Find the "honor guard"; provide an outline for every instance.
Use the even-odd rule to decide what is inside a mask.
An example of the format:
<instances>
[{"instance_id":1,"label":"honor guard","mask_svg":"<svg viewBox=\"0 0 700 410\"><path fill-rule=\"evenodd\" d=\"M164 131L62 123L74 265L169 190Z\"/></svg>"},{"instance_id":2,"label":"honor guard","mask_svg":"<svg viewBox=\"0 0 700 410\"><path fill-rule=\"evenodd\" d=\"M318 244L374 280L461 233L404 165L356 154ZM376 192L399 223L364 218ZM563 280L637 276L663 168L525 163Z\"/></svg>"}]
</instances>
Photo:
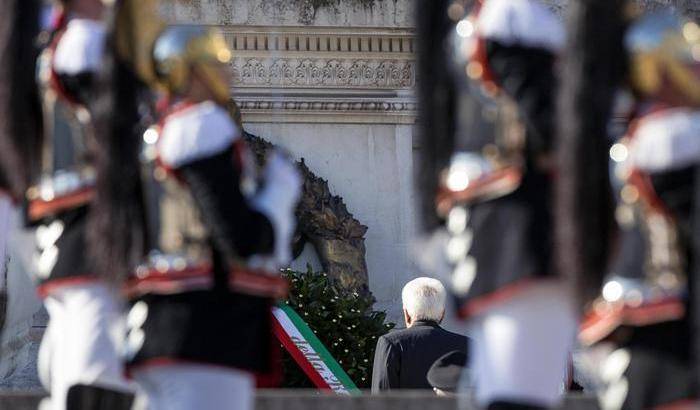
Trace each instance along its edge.
<instances>
[{"instance_id":1,"label":"honor guard","mask_svg":"<svg viewBox=\"0 0 700 410\"><path fill-rule=\"evenodd\" d=\"M300 194L301 178L293 163L280 152L271 153L259 178L255 174L251 155L227 107L231 99L228 66L232 55L222 34L208 26L158 26L155 19L148 20L147 7L157 8L154 2L124 2L114 32L117 46L115 82L120 71L131 72L163 94L158 123L138 136L111 131L111 141L104 142L98 184L108 208L104 221L119 220L123 208L144 216L145 256L133 267L125 289L130 303L126 346L128 371L144 393L142 398L147 409L252 409L255 383L267 380L278 370L271 328L271 307L276 299L285 295L287 284L278 269L290 261L291 238L295 228L294 210ZM127 111L139 114L138 100L143 91L127 91L142 84L134 77L130 84L125 84L120 95L112 96L112 107L126 107ZM106 231L105 254L121 246L139 236L138 217L124 231ZM110 109L104 112L115 130L124 117L109 117ZM127 175L120 171L140 162L140 172ZM142 193L128 194L124 186L143 186ZM110 196L109 186L118 187L123 196ZM140 150L123 149L125 145L141 145ZM153 34L151 41L142 37L146 31Z\"/></svg>"},{"instance_id":2,"label":"honor guard","mask_svg":"<svg viewBox=\"0 0 700 410\"><path fill-rule=\"evenodd\" d=\"M696 285L691 274L698 257L693 254L694 204L697 188L696 175L700 158L700 53L700 26L668 10L637 17L627 31L624 43L629 61L629 92L633 95L634 103L626 133L610 148L611 178L618 198L616 216L620 231L614 260L600 296L589 309L581 327L580 337L584 345L611 346L610 352L603 361L599 370L604 388L599 396L604 409L692 408L697 395L697 385L690 312L695 295L689 291Z\"/></svg>"},{"instance_id":3,"label":"honor guard","mask_svg":"<svg viewBox=\"0 0 700 410\"><path fill-rule=\"evenodd\" d=\"M529 0L442 1L442 14L433 18L446 21L443 42L448 53L444 58L448 72L446 81L454 84L456 90L447 120L452 122L446 130L454 152L439 179L437 190L437 211L449 235L444 252L452 266L451 285L459 315L467 322L473 342L470 367L475 375L476 397L479 404L489 409L546 408L559 403L576 322L576 315L571 292L557 271L552 268L553 147L555 143L555 99L557 87L555 64L565 41L564 29L557 17L538 1ZM449 90L439 100L431 89L424 94L424 112L449 97ZM439 144L442 137L430 131L424 144Z\"/></svg>"},{"instance_id":4,"label":"honor guard","mask_svg":"<svg viewBox=\"0 0 700 410\"><path fill-rule=\"evenodd\" d=\"M89 255L86 228L94 191L95 175L93 159L95 139L91 107L94 102L95 81L105 47L105 29L102 21L105 5L99 0L65 0L57 4L58 16L52 29L41 37L47 44L38 60L38 80L42 99L44 138L37 156L39 164L39 175L26 193L26 212L28 223L35 228L37 249L36 270L37 289L49 314L49 322L39 351L39 376L51 396L42 403L42 409L70 409L87 408L98 402L106 408L128 408L131 400L123 373L121 354L122 312L118 290L108 282L109 272L99 272Z\"/></svg>"}]
</instances>

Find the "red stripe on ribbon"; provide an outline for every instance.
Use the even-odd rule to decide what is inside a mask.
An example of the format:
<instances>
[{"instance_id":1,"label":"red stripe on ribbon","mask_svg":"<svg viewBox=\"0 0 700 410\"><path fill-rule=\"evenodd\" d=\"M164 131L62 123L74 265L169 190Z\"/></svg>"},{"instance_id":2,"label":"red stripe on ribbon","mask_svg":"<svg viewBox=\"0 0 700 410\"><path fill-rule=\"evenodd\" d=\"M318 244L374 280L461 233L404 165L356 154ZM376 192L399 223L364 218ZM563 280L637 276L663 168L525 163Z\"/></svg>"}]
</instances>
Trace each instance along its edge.
<instances>
[{"instance_id":1,"label":"red stripe on ribbon","mask_svg":"<svg viewBox=\"0 0 700 410\"><path fill-rule=\"evenodd\" d=\"M332 390L329 385L310 363L306 357L291 339L277 318L274 316L273 325L273 332L278 339L296 362L317 388L327 390Z\"/></svg>"}]
</instances>

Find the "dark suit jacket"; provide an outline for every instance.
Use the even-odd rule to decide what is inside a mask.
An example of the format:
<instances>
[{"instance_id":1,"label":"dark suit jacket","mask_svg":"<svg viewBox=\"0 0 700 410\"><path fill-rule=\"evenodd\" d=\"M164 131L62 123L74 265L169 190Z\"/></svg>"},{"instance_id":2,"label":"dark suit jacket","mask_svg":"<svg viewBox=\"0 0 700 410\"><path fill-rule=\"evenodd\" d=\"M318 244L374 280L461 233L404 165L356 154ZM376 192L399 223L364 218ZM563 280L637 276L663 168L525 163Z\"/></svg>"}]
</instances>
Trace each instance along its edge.
<instances>
[{"instance_id":1,"label":"dark suit jacket","mask_svg":"<svg viewBox=\"0 0 700 410\"><path fill-rule=\"evenodd\" d=\"M442 329L437 323L428 321L416 321L412 327L392 332L380 337L377 343L375 354L372 379L372 392L375 393L383 390L396 389L432 389L426 378L428 370L437 359L448 352L456 350L464 352L467 356L468 338Z\"/></svg>"}]
</instances>

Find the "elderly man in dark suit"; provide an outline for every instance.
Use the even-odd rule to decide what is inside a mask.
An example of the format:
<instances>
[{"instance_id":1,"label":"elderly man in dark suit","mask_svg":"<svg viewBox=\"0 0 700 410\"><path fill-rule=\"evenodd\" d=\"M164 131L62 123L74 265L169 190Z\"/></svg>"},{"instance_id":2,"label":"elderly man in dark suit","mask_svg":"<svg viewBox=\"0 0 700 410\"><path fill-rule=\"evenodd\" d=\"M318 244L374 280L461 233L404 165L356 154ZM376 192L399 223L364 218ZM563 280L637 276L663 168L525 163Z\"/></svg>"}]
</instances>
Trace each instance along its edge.
<instances>
[{"instance_id":1,"label":"elderly man in dark suit","mask_svg":"<svg viewBox=\"0 0 700 410\"><path fill-rule=\"evenodd\" d=\"M435 279L423 277L412 280L405 285L402 292L403 310L406 328L392 332L379 338L375 353L372 381L372 393L393 389L432 389L427 379L427 372L436 360L448 352L457 350L467 354L468 339L464 336L444 330L439 325L444 316L446 292L441 282Z\"/></svg>"}]
</instances>

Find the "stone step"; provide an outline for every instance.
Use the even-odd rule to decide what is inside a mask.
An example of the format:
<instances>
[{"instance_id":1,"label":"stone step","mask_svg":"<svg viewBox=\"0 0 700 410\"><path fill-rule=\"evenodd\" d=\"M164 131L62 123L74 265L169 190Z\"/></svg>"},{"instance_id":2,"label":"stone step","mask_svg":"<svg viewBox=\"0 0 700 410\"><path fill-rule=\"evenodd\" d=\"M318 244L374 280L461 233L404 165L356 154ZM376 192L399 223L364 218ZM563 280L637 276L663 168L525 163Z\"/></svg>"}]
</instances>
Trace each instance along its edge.
<instances>
[{"instance_id":1,"label":"stone step","mask_svg":"<svg viewBox=\"0 0 700 410\"><path fill-rule=\"evenodd\" d=\"M350 397L337 396L321 393L315 390L258 390L256 398L255 410L454 410L458 408L457 399L453 397L438 397L430 392L416 391L405 391L376 396L366 393L360 396ZM0 391L0 409L7 410L35 410L44 393L40 391ZM581 395L569 395L560 409L573 410L599 410L594 398ZM468 399L461 400L466 403L460 410L477 410L475 406L468 405Z\"/></svg>"}]
</instances>

